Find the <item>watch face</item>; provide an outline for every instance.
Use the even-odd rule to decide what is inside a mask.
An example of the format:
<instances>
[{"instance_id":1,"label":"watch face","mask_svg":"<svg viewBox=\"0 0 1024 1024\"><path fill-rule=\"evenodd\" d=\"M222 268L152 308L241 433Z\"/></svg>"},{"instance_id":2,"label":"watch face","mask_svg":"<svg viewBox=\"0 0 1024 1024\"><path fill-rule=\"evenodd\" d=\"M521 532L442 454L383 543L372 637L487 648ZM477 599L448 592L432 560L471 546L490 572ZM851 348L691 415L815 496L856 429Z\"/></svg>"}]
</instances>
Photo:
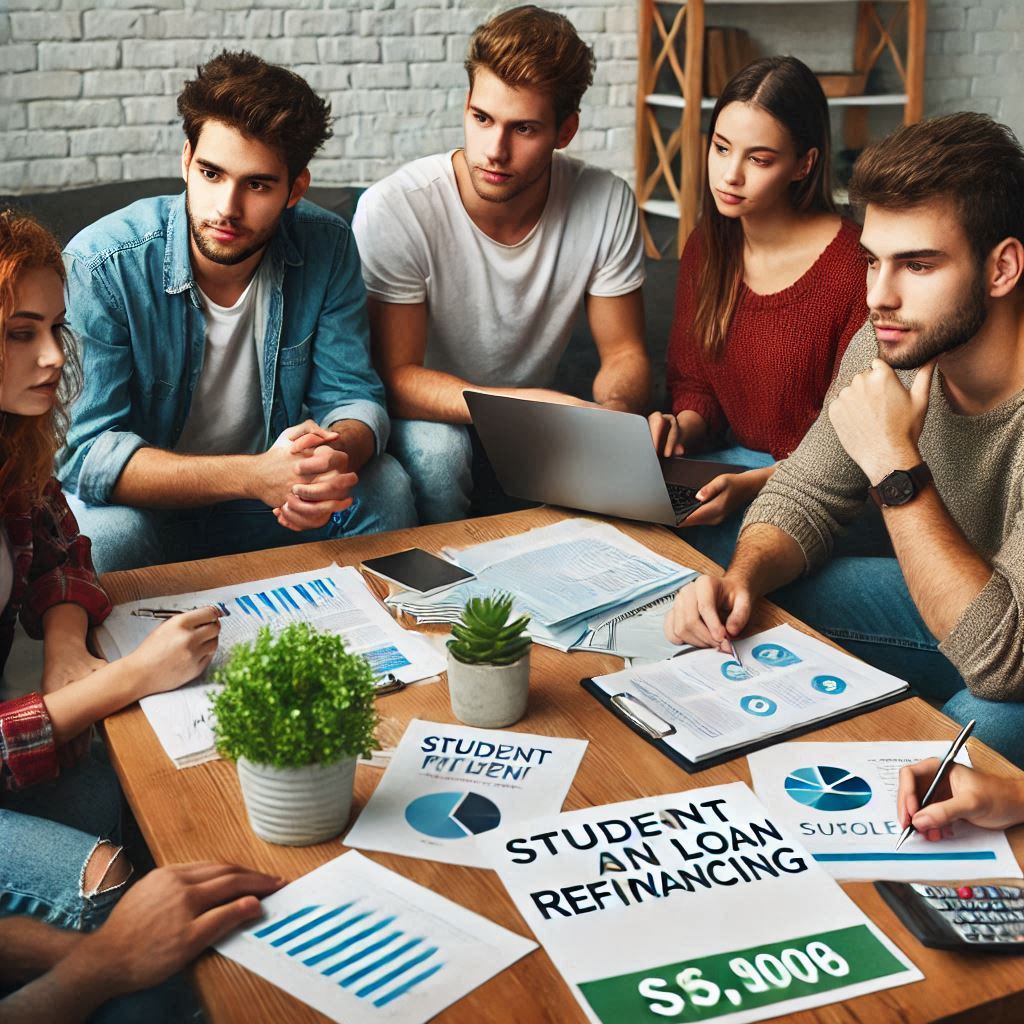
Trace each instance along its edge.
<instances>
[{"instance_id":1,"label":"watch face","mask_svg":"<svg viewBox=\"0 0 1024 1024\"><path fill-rule=\"evenodd\" d=\"M916 492L913 480L907 472L901 470L897 470L888 475L878 486L878 491L884 504L890 506L902 505L910 500Z\"/></svg>"}]
</instances>

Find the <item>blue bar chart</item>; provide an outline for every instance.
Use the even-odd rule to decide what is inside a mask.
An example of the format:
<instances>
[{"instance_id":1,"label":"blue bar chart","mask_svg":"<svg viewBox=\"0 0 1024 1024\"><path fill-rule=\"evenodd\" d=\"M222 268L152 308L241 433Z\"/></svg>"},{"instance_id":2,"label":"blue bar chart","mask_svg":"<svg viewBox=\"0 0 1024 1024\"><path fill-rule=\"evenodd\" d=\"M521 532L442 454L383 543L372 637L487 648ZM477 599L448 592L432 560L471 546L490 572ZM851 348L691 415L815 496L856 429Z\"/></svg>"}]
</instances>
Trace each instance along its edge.
<instances>
[{"instance_id":1,"label":"blue bar chart","mask_svg":"<svg viewBox=\"0 0 1024 1024\"><path fill-rule=\"evenodd\" d=\"M378 1008L384 1007L409 993L442 970L444 963L437 945L403 927L399 917L361 901L353 901L334 907L306 906L252 931L251 935L324 977L332 978L341 987Z\"/></svg>"},{"instance_id":2,"label":"blue bar chart","mask_svg":"<svg viewBox=\"0 0 1024 1024\"><path fill-rule=\"evenodd\" d=\"M536 944L379 865L352 850L318 868L263 900L264 919L216 944L217 950L340 1024L422 1024L534 948Z\"/></svg>"}]
</instances>

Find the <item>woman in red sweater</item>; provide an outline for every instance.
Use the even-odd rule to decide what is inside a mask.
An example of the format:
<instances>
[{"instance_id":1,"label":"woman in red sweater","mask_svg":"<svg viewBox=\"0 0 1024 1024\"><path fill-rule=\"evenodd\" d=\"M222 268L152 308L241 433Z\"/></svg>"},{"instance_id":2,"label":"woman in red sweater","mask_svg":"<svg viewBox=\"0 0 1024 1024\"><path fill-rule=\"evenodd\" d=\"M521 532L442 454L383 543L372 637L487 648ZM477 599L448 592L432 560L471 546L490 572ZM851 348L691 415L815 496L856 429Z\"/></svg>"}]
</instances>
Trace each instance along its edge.
<instances>
[{"instance_id":1,"label":"woman in red sweater","mask_svg":"<svg viewBox=\"0 0 1024 1024\"><path fill-rule=\"evenodd\" d=\"M864 257L859 250L859 226L835 213L830 181L830 128L827 102L815 75L795 57L768 57L751 63L727 84L712 113L708 131L707 182L700 222L688 239L680 263L675 313L667 358L667 379L673 413L653 413L650 424L657 448L666 455L705 452L717 460L751 466L747 472L718 476L697 494L705 503L684 521L687 528L727 525L716 529L688 529L686 539L718 561L728 563L742 514L772 473L775 462L794 450L818 413L847 344L867 319Z\"/></svg>"},{"instance_id":2,"label":"woman in red sweater","mask_svg":"<svg viewBox=\"0 0 1024 1024\"><path fill-rule=\"evenodd\" d=\"M121 796L109 765L97 758L82 760L92 723L147 694L179 685L201 673L216 649L219 626L214 608L188 612L164 623L134 652L109 666L86 649L86 630L105 618L111 606L93 571L88 540L81 536L52 473L54 455L62 439L66 407L75 377L65 342L63 268L59 246L51 235L29 218L0 212L0 671L10 649L15 620L19 616L29 634L44 640L42 691L0 703L0 915L30 915L67 928L90 928L103 919L130 873L117 845Z\"/></svg>"}]
</instances>

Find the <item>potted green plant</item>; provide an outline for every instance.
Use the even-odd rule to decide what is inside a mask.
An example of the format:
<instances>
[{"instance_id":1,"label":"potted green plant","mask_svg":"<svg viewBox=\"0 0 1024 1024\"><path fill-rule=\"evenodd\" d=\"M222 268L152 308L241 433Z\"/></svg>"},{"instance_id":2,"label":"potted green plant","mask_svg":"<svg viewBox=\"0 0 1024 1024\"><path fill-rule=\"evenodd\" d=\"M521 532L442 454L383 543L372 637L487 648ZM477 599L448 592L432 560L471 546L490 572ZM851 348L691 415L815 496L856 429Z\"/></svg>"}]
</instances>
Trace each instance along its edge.
<instances>
[{"instance_id":1,"label":"potted green plant","mask_svg":"<svg viewBox=\"0 0 1024 1024\"><path fill-rule=\"evenodd\" d=\"M453 714L464 724L490 728L504 727L518 721L525 713L528 696L531 638L525 631L530 617L522 615L511 622L513 598L507 594L495 594L485 598L472 598L465 604L460 621L452 627L452 639L448 641L448 683Z\"/></svg>"},{"instance_id":2,"label":"potted green plant","mask_svg":"<svg viewBox=\"0 0 1024 1024\"><path fill-rule=\"evenodd\" d=\"M212 678L224 687L213 695L214 730L219 753L235 760L251 826L256 834L269 842L303 846L338 836L349 819L357 758L372 752L377 718L374 706L373 671L365 658L347 652L341 636L319 631L305 623L294 623L275 635L264 627L254 642L235 645Z\"/></svg>"}]
</instances>

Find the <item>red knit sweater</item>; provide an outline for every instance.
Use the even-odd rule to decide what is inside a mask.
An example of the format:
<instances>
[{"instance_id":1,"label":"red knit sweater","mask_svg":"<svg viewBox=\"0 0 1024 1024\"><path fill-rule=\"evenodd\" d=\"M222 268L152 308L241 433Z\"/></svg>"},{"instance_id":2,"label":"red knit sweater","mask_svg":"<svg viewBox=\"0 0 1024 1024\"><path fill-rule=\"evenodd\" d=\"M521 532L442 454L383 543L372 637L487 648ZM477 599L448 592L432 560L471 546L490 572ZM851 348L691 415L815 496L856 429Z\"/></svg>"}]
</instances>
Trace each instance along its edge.
<instances>
[{"instance_id":1,"label":"red knit sweater","mask_svg":"<svg viewBox=\"0 0 1024 1024\"><path fill-rule=\"evenodd\" d=\"M690 233L680 263L675 312L667 356L666 372L673 413L691 409L705 419L713 445L722 441L728 428L738 444L783 459L794 450L819 413L828 388L849 341L867 318L865 260L858 247L860 227L845 218L836 236L799 281L779 292L761 296L742 283L738 301L719 362L708 362L692 329L700 258L698 232Z\"/></svg>"}]
</instances>

